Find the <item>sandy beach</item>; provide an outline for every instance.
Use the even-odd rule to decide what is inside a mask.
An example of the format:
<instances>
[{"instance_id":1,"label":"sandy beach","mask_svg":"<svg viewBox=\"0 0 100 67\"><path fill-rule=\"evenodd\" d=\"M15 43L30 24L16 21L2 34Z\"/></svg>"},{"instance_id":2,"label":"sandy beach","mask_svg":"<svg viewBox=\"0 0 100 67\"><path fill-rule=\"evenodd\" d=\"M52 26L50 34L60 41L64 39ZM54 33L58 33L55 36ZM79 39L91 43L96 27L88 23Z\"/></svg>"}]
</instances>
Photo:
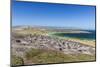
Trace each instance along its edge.
<instances>
[{"instance_id":1,"label":"sandy beach","mask_svg":"<svg viewBox=\"0 0 100 67\"><path fill-rule=\"evenodd\" d=\"M82 43L82 44L87 45L94 47L96 46L95 40L90 40L82 39L84 40L76 38L65 37L61 37L53 35L55 33L51 34L53 33L50 34L49 32L48 36L58 37L59 38L71 41Z\"/></svg>"}]
</instances>

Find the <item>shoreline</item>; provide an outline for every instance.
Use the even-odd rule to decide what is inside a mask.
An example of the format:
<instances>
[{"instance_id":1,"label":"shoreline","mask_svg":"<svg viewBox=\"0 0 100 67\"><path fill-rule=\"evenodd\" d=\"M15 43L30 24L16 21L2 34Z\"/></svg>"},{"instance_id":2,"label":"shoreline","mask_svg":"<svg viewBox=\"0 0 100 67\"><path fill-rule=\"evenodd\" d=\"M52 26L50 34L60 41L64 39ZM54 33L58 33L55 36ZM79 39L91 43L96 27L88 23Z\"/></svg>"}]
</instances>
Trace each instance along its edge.
<instances>
[{"instance_id":1,"label":"shoreline","mask_svg":"<svg viewBox=\"0 0 100 67\"><path fill-rule=\"evenodd\" d=\"M67 40L77 42L81 43L85 45L88 45L94 47L96 46L95 43L96 45L95 40L82 39L76 38L64 37L54 35L54 33L48 33L48 36L55 37Z\"/></svg>"},{"instance_id":2,"label":"shoreline","mask_svg":"<svg viewBox=\"0 0 100 67\"><path fill-rule=\"evenodd\" d=\"M41 31L39 32L39 31L34 32L32 30L23 30L23 31L17 31L18 33L23 34L24 33L24 34L28 34L31 33L31 34L39 34L39 35L44 35L44 36L51 36L51 37L56 37L61 39L69 40L70 41L78 42L84 44L84 45L89 45L89 46L95 47L96 45L95 45L95 40L79 39L79 38L71 38L71 37L61 37L61 36L54 35L55 33L61 33L61 32L46 32L44 33L44 32L41 32ZM66 33L68 33L67 31ZM40 32L41 32L41 33ZM65 32L64 32L65 33ZM73 33L74 33L74 32Z\"/></svg>"}]
</instances>

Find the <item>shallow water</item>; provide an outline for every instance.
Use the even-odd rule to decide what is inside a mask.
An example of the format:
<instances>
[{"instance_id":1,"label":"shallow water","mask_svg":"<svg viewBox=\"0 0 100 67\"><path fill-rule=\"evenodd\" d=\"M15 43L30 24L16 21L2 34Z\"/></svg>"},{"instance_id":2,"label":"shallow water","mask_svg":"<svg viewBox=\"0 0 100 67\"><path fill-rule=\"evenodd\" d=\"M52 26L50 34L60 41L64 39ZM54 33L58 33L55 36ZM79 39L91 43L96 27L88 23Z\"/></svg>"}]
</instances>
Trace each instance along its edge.
<instances>
[{"instance_id":1,"label":"shallow water","mask_svg":"<svg viewBox=\"0 0 100 67\"><path fill-rule=\"evenodd\" d=\"M56 33L53 35L55 35L59 36L64 37L77 38L82 39L86 39L95 40L96 36L95 34L95 30L84 30L89 32L91 33Z\"/></svg>"}]
</instances>

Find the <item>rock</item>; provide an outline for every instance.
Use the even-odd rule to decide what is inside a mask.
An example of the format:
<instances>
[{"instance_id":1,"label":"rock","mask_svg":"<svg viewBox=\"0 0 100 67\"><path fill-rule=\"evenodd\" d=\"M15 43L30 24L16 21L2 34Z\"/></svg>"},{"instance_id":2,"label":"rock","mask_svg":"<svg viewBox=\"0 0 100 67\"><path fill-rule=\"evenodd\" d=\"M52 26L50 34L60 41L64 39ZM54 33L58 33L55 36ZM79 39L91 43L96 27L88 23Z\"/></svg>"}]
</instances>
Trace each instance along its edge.
<instances>
[{"instance_id":1,"label":"rock","mask_svg":"<svg viewBox=\"0 0 100 67\"><path fill-rule=\"evenodd\" d=\"M12 53L16 52L15 53L17 52L17 54L20 54L21 51L21 55L26 51L31 48L39 49L43 49L47 50L50 49L48 50L53 50L62 52L66 54L79 54L77 53L85 54L89 54L90 55L95 54L95 49L93 47L82 44L77 42L65 40L53 37L41 35L35 35L37 34L33 35L26 35L22 36L18 34L13 33L11 43L12 41L12 45L11 46L14 52ZM21 50L20 48L21 46ZM16 49L18 50L15 50Z\"/></svg>"}]
</instances>

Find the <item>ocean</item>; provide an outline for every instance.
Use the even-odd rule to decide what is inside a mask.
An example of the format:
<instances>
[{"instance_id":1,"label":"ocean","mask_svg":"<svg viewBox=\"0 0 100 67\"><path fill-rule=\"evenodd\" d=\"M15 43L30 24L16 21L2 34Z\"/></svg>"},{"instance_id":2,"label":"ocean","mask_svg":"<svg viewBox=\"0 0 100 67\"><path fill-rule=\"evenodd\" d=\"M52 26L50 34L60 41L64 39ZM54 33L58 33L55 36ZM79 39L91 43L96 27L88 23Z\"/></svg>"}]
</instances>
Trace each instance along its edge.
<instances>
[{"instance_id":1,"label":"ocean","mask_svg":"<svg viewBox=\"0 0 100 67\"><path fill-rule=\"evenodd\" d=\"M95 40L96 38L96 31L94 30L85 30L83 31L87 31L91 33L57 33L54 35L65 37L75 38L84 39Z\"/></svg>"}]
</instances>

